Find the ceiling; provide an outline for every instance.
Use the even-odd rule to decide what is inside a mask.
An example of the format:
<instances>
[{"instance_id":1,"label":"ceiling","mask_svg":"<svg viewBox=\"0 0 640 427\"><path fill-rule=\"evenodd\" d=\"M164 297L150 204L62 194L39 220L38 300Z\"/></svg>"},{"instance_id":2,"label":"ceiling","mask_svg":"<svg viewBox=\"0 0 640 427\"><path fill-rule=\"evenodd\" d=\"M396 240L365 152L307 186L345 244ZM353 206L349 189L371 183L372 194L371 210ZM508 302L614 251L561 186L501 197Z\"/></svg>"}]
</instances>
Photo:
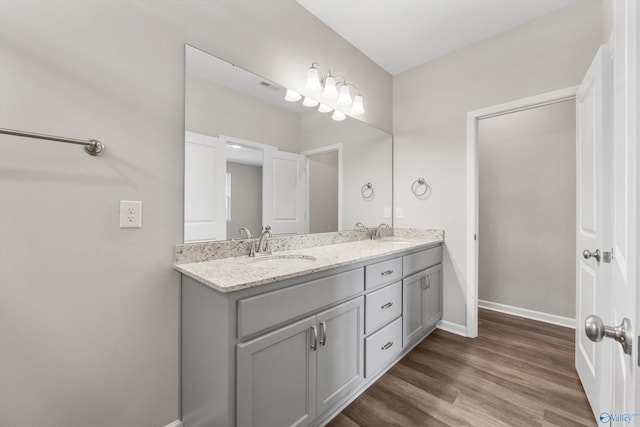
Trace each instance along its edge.
<instances>
[{"instance_id":1,"label":"ceiling","mask_svg":"<svg viewBox=\"0 0 640 427\"><path fill-rule=\"evenodd\" d=\"M296 0L302 6L392 75L397 74L493 35L500 33L575 2L579 0L368 0Z\"/></svg>"}]
</instances>

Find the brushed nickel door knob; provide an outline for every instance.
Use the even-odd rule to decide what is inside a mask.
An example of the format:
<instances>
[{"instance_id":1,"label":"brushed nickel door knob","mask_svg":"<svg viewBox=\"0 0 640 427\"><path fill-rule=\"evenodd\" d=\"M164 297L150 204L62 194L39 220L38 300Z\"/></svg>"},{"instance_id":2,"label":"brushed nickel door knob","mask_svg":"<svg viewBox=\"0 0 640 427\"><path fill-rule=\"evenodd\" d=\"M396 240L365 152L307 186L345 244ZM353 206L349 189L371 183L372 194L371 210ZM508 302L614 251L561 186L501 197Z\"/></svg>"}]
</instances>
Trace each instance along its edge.
<instances>
[{"instance_id":1,"label":"brushed nickel door knob","mask_svg":"<svg viewBox=\"0 0 640 427\"><path fill-rule=\"evenodd\" d=\"M628 318L624 318L619 326L605 326L602 319L594 315L590 315L585 320L585 332L587 337L594 342L600 342L604 337L613 338L622 345L625 354L631 354L632 345L631 328L631 323Z\"/></svg>"},{"instance_id":2,"label":"brushed nickel door knob","mask_svg":"<svg viewBox=\"0 0 640 427\"><path fill-rule=\"evenodd\" d=\"M599 249L597 249L594 251L593 252L588 250L589 249L585 249L582 253L583 257L586 259L588 259L592 257L596 259L597 262L600 262L601 258L601 253Z\"/></svg>"}]
</instances>

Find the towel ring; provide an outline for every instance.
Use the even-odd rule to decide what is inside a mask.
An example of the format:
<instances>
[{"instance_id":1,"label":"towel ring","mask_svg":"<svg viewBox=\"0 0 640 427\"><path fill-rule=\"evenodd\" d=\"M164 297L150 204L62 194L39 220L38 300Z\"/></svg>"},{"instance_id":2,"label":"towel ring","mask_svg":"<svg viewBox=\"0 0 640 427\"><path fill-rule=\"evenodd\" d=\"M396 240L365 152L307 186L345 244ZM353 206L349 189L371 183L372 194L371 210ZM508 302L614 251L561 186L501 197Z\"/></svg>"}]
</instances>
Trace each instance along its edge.
<instances>
[{"instance_id":1,"label":"towel ring","mask_svg":"<svg viewBox=\"0 0 640 427\"><path fill-rule=\"evenodd\" d=\"M413 182L411 186L411 190L413 194L417 197L419 197L423 196L428 192L429 188L429 186L424 179L425 178L420 177L420 178ZM421 191L419 191L422 186L425 188Z\"/></svg>"},{"instance_id":2,"label":"towel ring","mask_svg":"<svg viewBox=\"0 0 640 427\"><path fill-rule=\"evenodd\" d=\"M370 181L369 183L364 184L361 189L361 194L364 200L372 200L375 196L375 192L373 186Z\"/></svg>"}]
</instances>

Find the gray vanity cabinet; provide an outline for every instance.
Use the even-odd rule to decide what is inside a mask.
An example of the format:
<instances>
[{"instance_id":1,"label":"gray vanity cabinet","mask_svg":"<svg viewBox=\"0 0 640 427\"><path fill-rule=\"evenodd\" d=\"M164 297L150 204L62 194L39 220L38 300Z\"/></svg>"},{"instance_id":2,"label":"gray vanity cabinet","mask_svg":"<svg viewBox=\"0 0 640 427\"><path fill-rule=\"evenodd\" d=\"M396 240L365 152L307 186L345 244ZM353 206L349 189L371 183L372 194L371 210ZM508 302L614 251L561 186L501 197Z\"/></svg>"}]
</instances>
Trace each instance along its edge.
<instances>
[{"instance_id":1,"label":"gray vanity cabinet","mask_svg":"<svg viewBox=\"0 0 640 427\"><path fill-rule=\"evenodd\" d=\"M364 297L359 297L237 346L237 426L304 426L356 388L363 379Z\"/></svg>"},{"instance_id":2,"label":"gray vanity cabinet","mask_svg":"<svg viewBox=\"0 0 640 427\"><path fill-rule=\"evenodd\" d=\"M406 346L419 339L434 329L437 322L442 316L442 270L441 263L435 266L410 276L403 279L403 345Z\"/></svg>"},{"instance_id":3,"label":"gray vanity cabinet","mask_svg":"<svg viewBox=\"0 0 640 427\"><path fill-rule=\"evenodd\" d=\"M441 244L435 244L425 248L407 250L344 266L226 293L216 291L184 274L182 279L181 342L181 396L182 422L185 427L213 426L230 427L322 426L352 401L433 330L442 313Z\"/></svg>"},{"instance_id":4,"label":"gray vanity cabinet","mask_svg":"<svg viewBox=\"0 0 640 427\"><path fill-rule=\"evenodd\" d=\"M316 317L312 316L244 344L239 344L237 351L237 425L241 427L246 426L277 426L305 425L315 418L316 354L309 348L313 338L312 326L316 327Z\"/></svg>"}]
</instances>

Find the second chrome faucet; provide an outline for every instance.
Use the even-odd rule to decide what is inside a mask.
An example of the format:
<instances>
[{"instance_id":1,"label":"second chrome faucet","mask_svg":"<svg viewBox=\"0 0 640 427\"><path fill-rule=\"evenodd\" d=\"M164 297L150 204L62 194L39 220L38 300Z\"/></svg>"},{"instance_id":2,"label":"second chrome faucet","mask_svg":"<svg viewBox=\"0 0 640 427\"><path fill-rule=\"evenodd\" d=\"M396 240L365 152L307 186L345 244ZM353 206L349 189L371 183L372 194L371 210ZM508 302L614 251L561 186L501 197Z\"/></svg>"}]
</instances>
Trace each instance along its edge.
<instances>
[{"instance_id":1,"label":"second chrome faucet","mask_svg":"<svg viewBox=\"0 0 640 427\"><path fill-rule=\"evenodd\" d=\"M254 258L258 254L262 253L263 254L270 254L271 252L269 243L268 238L272 237L271 226L266 226L259 239L257 243L254 241L251 245L249 256Z\"/></svg>"}]
</instances>

